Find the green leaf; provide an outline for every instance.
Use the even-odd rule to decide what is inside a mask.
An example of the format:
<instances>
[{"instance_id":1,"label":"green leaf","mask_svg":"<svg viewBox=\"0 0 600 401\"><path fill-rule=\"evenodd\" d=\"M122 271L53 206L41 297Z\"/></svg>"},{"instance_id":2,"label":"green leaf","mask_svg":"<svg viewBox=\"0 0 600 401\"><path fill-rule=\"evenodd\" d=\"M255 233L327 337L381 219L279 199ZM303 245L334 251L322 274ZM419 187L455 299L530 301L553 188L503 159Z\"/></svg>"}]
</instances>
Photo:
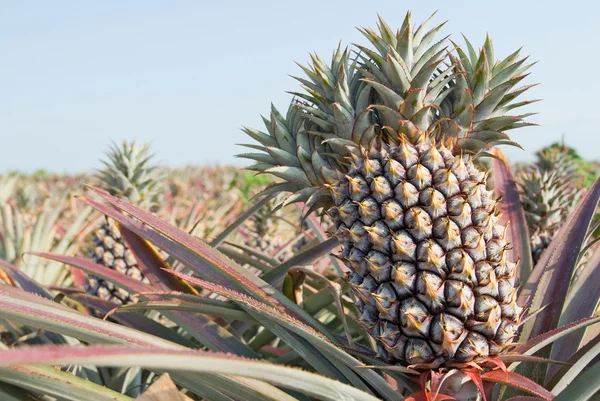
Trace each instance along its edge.
<instances>
[{"instance_id":1,"label":"green leaf","mask_svg":"<svg viewBox=\"0 0 600 401\"><path fill-rule=\"evenodd\" d=\"M223 318L256 323L256 320L240 309L228 303L213 299L197 297L197 302L177 301L172 300L166 301L152 301L140 302L124 305L118 308L117 313L124 313L138 311L156 310L157 311L183 311L204 314Z\"/></svg>"},{"instance_id":2,"label":"green leaf","mask_svg":"<svg viewBox=\"0 0 600 401\"><path fill-rule=\"evenodd\" d=\"M346 366L355 371L380 392L387 395L394 392L385 382L382 377L367 369L359 369L362 363L337 347L331 342L332 338L330 332L320 333L313 328L269 306L234 291L211 284L175 271L169 271L169 273L176 275L192 283L213 291L222 296L232 299L251 313L267 328L284 339L300 354L307 358L306 352L311 350L305 346L311 345L317 349L326 357L324 361L335 363L341 369ZM300 337L307 342L291 343L296 338L286 333L291 331L296 336ZM313 363L318 370L318 355L313 355ZM351 374L346 370L345 375ZM286 329L283 332L279 327ZM354 382L355 386L359 384Z\"/></svg>"},{"instance_id":3,"label":"green leaf","mask_svg":"<svg viewBox=\"0 0 600 401\"><path fill-rule=\"evenodd\" d=\"M217 235L213 241L209 244L214 247L218 247L221 243L249 218L265 205L276 195L272 194L264 197L258 201L247 210L243 213L232 223L220 233Z\"/></svg>"},{"instance_id":4,"label":"green leaf","mask_svg":"<svg viewBox=\"0 0 600 401\"><path fill-rule=\"evenodd\" d=\"M330 252L339 246L339 243L337 239L332 237L308 249L297 254L272 270L263 275L263 279L271 285L276 285L281 282L291 267L298 266L304 266L310 264L318 258Z\"/></svg>"},{"instance_id":5,"label":"green leaf","mask_svg":"<svg viewBox=\"0 0 600 401\"><path fill-rule=\"evenodd\" d=\"M62 400L77 401L87 400L102 401L133 401L133 399L105 387L51 367L19 364L20 366L0 367L0 381L34 392L56 397ZM29 347L14 349L19 351L29 349ZM38 363L35 358L31 358L30 363ZM9 364L1 364L5 366Z\"/></svg>"},{"instance_id":6,"label":"green leaf","mask_svg":"<svg viewBox=\"0 0 600 401\"><path fill-rule=\"evenodd\" d=\"M563 390L587 368L589 367L592 362L600 353L600 342L597 338L589 347L586 347L586 352L581 355L567 371L560 378L555 385L551 387L551 391L556 395L560 394Z\"/></svg>"},{"instance_id":7,"label":"green leaf","mask_svg":"<svg viewBox=\"0 0 600 401\"><path fill-rule=\"evenodd\" d=\"M596 362L567 386L564 390L560 392L554 400L557 401L587 401L591 400L593 395L600 391L600 380L597 379L600 377L600 362Z\"/></svg>"},{"instance_id":8,"label":"green leaf","mask_svg":"<svg viewBox=\"0 0 600 401\"><path fill-rule=\"evenodd\" d=\"M86 364L117 367L132 366L139 366L152 369L173 370L244 377L264 381L277 386L300 392L319 400L336 401L342 400L377 401L375 397L355 388L321 376L298 369L264 362L239 358L233 356L192 350L178 351L158 348L146 349L134 347L113 346L66 347L56 346L39 346L5 351L1 352L0 366L29 363L52 364Z\"/></svg>"},{"instance_id":9,"label":"green leaf","mask_svg":"<svg viewBox=\"0 0 600 401\"><path fill-rule=\"evenodd\" d=\"M32 401L33 399L31 394L21 388L11 385L6 383L0 382L0 399L4 401Z\"/></svg>"}]
</instances>

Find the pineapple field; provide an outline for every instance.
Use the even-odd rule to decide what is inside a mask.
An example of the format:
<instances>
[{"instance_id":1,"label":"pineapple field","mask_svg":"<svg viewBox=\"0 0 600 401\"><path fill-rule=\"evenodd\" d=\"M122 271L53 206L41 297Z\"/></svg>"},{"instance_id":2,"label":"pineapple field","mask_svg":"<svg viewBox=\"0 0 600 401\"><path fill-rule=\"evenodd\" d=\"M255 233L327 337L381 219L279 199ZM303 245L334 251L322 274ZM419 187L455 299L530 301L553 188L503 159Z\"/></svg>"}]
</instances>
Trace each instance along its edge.
<instances>
[{"instance_id":1,"label":"pineapple field","mask_svg":"<svg viewBox=\"0 0 600 401\"><path fill-rule=\"evenodd\" d=\"M403 20L386 22L379 17L376 28L358 28L366 42L335 49L330 60L312 54L285 111L272 107L262 127L242 127L246 140L237 155L247 166L166 167L157 161L161 151L137 140L108 143L99 169L89 174L5 173L0 178L0 400L189 401L389 401L600 400L600 160L585 160L569 144L568 134L562 142L526 151L536 155L530 162L512 162L502 150L521 146L510 134L529 125L535 103L523 82L533 64L519 51L497 56L488 36L479 48L464 38L464 45L439 36L435 16L417 25L408 12Z\"/></svg>"}]
</instances>

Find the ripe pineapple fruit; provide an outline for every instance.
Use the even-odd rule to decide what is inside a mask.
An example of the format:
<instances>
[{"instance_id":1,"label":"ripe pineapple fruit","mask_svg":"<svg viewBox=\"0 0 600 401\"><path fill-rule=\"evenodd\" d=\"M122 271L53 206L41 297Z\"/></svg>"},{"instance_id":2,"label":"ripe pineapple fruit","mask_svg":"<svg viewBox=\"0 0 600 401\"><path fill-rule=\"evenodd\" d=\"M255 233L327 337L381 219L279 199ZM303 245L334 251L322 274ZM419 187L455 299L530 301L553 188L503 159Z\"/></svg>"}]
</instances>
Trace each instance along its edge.
<instances>
[{"instance_id":1,"label":"ripe pineapple fruit","mask_svg":"<svg viewBox=\"0 0 600 401\"><path fill-rule=\"evenodd\" d=\"M558 148L550 148L538 152L536 162L521 173L519 183L520 198L525 211L530 233L530 240L533 262L537 263L543 252L547 248L559 229L574 209L582 194L583 189L577 186L576 182L582 182L578 179L577 167L572 157L566 152Z\"/></svg>"},{"instance_id":2,"label":"ripe pineapple fruit","mask_svg":"<svg viewBox=\"0 0 600 401\"><path fill-rule=\"evenodd\" d=\"M112 195L122 198L142 208L151 209L156 205L160 190L158 185L161 175L156 165L152 164L152 157L149 153L149 144L139 144L135 141L129 142L124 141L119 147L114 143L106 154L108 161L103 161L104 167L96 176L101 188L107 191ZM106 218L105 222L92 233L93 248L90 256L95 262L142 281L147 282L127 244L122 237L116 224L112 219ZM86 285L87 293L118 304L126 304L132 301L130 295L125 291L98 277L88 275Z\"/></svg>"},{"instance_id":3,"label":"ripe pineapple fruit","mask_svg":"<svg viewBox=\"0 0 600 401\"><path fill-rule=\"evenodd\" d=\"M468 53L453 43L454 51L447 52L443 40L430 45L441 25L427 31L427 22L413 28L409 12L396 33L380 18L378 31L360 29L375 48L357 46L357 60L349 60L348 49L338 48L329 66L317 56L312 56L312 67L302 67L308 78L298 78L307 93L295 93L296 97L284 118L274 107L266 123L267 133L244 127L244 131L263 146L248 146L262 151L240 155L258 162L249 169L273 174L284 181L267 187L263 193L292 192L285 203L306 202L309 213L318 209L334 217L334 234L342 244L341 257L349 269L347 281L359 301L360 322L375 339L380 357L392 364L444 367L485 359L503 352L515 337L523 310L516 303L515 263L506 259L505 227L500 225L497 201L486 187L488 173L480 160L491 146L512 143L503 131L527 125L524 115L508 115L509 111L530 102L512 103L527 87L514 89L528 67L517 51L501 61L495 61L489 37L478 54L467 41Z\"/></svg>"}]
</instances>

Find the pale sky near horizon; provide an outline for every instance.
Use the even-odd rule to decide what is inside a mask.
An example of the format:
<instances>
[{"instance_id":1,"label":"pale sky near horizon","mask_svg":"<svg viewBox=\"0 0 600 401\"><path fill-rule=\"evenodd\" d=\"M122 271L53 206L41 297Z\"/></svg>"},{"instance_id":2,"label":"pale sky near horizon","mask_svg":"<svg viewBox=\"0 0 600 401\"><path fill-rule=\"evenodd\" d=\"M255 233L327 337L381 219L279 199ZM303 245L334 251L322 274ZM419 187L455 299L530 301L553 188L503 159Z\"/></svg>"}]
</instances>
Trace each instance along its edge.
<instances>
[{"instance_id":1,"label":"pale sky near horizon","mask_svg":"<svg viewBox=\"0 0 600 401\"><path fill-rule=\"evenodd\" d=\"M497 59L523 46L522 54L537 62L525 83L542 83L524 96L545 99L526 110L540 113L530 120L542 126L515 130L513 136L527 151L504 148L512 161L528 159L534 151L565 136L566 142L588 159L600 159L600 137L596 123L600 81L594 68L600 61L597 45L600 27L596 20L600 9L593 1L432 1L426 2L380 1L369 7L365 1L222 1L218 2L139 0L117 1L0 1L0 173L10 168L30 172L41 168L56 172L85 172L99 166L98 160L111 140L134 139L150 141L159 161L170 165L249 164L232 156L245 150L234 144L248 142L239 128L244 125L262 129L261 114L268 115L270 101L283 110L291 98L285 91L299 89L296 81L289 76L302 73L294 62L307 63L310 51L327 60L340 40L345 44L367 42L354 27L361 26L375 27L378 12L394 29L400 26L408 8L418 24L438 9L434 22L448 21L439 38L449 34L462 44L461 32L475 45L482 46L487 31L492 37Z\"/></svg>"}]
</instances>

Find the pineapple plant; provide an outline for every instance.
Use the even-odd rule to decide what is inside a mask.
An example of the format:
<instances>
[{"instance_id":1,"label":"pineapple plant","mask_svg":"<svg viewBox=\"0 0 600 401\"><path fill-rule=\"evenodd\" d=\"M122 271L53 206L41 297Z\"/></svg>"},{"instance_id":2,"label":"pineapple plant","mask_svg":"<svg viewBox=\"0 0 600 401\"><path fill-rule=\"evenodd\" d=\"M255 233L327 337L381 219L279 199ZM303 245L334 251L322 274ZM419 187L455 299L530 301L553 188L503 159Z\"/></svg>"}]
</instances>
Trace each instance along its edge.
<instances>
[{"instance_id":1,"label":"pineapple plant","mask_svg":"<svg viewBox=\"0 0 600 401\"><path fill-rule=\"evenodd\" d=\"M161 192L159 184L161 177L161 173L153 162L148 144L141 144L135 141L129 142L123 141L120 146L113 144L106 154L107 160L103 160L104 168L97 173L96 178L100 186L109 193L146 209L152 210L156 205ZM93 248L89 255L94 262L115 270L142 282L148 282L140 268L128 245L122 237L118 227L112 219L106 218L104 222L93 232L91 240ZM99 277L91 275L87 277L85 285L86 293L117 304L127 304L133 301L128 292Z\"/></svg>"},{"instance_id":2,"label":"pineapple plant","mask_svg":"<svg viewBox=\"0 0 600 401\"><path fill-rule=\"evenodd\" d=\"M525 212L531 239L531 250L534 263L538 261L544 251L549 245L555 235L567 218L573 211L582 195L583 188L576 184L583 181L578 178L577 167L572 156L562 148L554 147L537 152L537 162L527 168L520 174L519 187L521 200Z\"/></svg>"},{"instance_id":3,"label":"pineapple plant","mask_svg":"<svg viewBox=\"0 0 600 401\"><path fill-rule=\"evenodd\" d=\"M283 230L280 226L282 214L281 209L275 210L278 204L277 199L272 199L249 218L246 225L249 231L249 237L243 242L247 247L272 256L278 253L278 250L286 245L285 237L279 232Z\"/></svg>"},{"instance_id":4,"label":"pineapple plant","mask_svg":"<svg viewBox=\"0 0 600 401\"><path fill-rule=\"evenodd\" d=\"M380 357L393 364L444 367L485 360L504 352L515 338L523 310L516 302L516 262L506 258L505 227L499 224L498 201L486 187L488 172L481 160L489 155L490 146L512 143L504 131L526 125L525 116L508 114L529 102L512 101L529 87L515 88L530 65L516 53L496 62L489 37L478 54L467 41L469 55L454 43L454 52L447 52L443 41L432 42L441 25L427 32L426 24L414 28L409 12L400 29L396 33L380 18L378 32L368 29L361 30L375 49L359 46L356 62L351 61L347 50L338 47L329 66L315 55L311 67L302 67L307 77L298 79L307 92L295 94L299 100L293 102L285 117L273 108L264 132L245 127L245 132L259 143L261 152L240 155L258 162L249 169L277 176L284 181L268 187L263 193L292 192L286 203L305 201L309 212L320 210L334 218L333 234L343 246L340 257L348 268L347 281L356 298L362 324L376 341Z\"/></svg>"}]
</instances>

